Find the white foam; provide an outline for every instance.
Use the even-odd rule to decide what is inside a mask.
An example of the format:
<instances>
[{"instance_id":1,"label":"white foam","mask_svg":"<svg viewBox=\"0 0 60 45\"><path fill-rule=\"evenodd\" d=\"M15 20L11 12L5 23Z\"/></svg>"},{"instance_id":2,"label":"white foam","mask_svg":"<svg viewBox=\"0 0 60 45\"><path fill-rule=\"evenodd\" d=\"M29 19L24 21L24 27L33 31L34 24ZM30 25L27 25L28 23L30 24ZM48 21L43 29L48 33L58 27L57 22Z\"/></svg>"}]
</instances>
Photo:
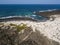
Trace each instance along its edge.
<instances>
[{"instance_id":1,"label":"white foam","mask_svg":"<svg viewBox=\"0 0 60 45\"><path fill-rule=\"evenodd\" d=\"M43 10L38 12L49 12L57 10L58 9L50 9L52 10L48 9L49 10ZM36 13L36 12L35 11L35 13Z\"/></svg>"},{"instance_id":2,"label":"white foam","mask_svg":"<svg viewBox=\"0 0 60 45\"><path fill-rule=\"evenodd\" d=\"M37 15L31 15L35 17Z\"/></svg>"}]
</instances>

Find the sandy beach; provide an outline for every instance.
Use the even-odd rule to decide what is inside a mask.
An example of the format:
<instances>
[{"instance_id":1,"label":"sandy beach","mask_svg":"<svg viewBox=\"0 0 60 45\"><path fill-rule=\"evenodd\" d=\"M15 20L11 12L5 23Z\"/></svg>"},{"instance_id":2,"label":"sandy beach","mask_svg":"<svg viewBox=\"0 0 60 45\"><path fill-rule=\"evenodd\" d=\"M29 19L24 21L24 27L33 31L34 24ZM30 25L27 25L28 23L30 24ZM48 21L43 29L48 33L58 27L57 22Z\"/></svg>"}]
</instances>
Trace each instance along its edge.
<instances>
[{"instance_id":1,"label":"sandy beach","mask_svg":"<svg viewBox=\"0 0 60 45\"><path fill-rule=\"evenodd\" d=\"M60 42L60 18L57 18L53 21L49 21L49 20L44 22L40 22L28 21L18 21L20 20L15 21L11 21L3 22L3 23L7 24L7 25L11 23L16 24L18 25L22 23L27 24L27 26L31 26L32 27L34 32L35 32L35 28L36 29L42 33L40 34L44 34L43 35L48 37L50 39L54 40L58 42Z\"/></svg>"}]
</instances>

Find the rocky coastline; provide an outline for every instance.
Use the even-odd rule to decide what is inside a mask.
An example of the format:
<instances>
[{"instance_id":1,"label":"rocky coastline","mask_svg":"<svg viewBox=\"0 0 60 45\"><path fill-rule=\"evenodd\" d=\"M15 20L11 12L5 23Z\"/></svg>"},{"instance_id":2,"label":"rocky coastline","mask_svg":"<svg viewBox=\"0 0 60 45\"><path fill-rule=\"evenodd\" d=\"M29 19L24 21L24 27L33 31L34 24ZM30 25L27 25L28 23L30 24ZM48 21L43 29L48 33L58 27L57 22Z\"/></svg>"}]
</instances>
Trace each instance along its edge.
<instances>
[{"instance_id":1,"label":"rocky coastline","mask_svg":"<svg viewBox=\"0 0 60 45\"><path fill-rule=\"evenodd\" d=\"M26 21L27 20L34 21L38 21L38 20L28 17L10 17L8 18L2 18L1 17L0 22L12 21L15 21L13 20L17 21L18 19L18 21L25 20Z\"/></svg>"},{"instance_id":2,"label":"rocky coastline","mask_svg":"<svg viewBox=\"0 0 60 45\"><path fill-rule=\"evenodd\" d=\"M37 15L47 18L49 20L51 17L53 21L57 16L57 18L60 17L60 10L54 10L50 11L48 10L46 11L42 11L32 12L36 15Z\"/></svg>"}]
</instances>

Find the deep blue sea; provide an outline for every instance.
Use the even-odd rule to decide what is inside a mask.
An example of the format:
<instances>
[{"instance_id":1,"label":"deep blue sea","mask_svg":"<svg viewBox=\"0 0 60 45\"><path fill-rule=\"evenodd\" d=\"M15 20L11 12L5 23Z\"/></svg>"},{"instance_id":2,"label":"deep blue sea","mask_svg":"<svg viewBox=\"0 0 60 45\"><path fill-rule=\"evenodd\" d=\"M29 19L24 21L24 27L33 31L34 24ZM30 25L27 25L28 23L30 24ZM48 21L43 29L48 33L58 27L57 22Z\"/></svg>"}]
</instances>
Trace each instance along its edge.
<instances>
[{"instance_id":1,"label":"deep blue sea","mask_svg":"<svg viewBox=\"0 0 60 45\"><path fill-rule=\"evenodd\" d=\"M34 18L40 18L38 19L42 18L38 16L34 16L33 12L36 11L40 11L44 10L42 11L47 10L60 9L60 5L58 4L0 4L0 18L3 17L16 16L26 16Z\"/></svg>"}]
</instances>

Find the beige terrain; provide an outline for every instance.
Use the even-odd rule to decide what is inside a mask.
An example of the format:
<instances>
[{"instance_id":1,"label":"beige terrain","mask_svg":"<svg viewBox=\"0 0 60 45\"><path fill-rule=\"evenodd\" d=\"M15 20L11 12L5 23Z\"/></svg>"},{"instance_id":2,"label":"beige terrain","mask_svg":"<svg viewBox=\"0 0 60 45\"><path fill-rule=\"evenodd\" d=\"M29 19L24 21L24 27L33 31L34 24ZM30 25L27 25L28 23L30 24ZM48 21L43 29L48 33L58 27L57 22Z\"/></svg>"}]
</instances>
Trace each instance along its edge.
<instances>
[{"instance_id":1,"label":"beige terrain","mask_svg":"<svg viewBox=\"0 0 60 45\"><path fill-rule=\"evenodd\" d=\"M29 36L28 36L29 38L27 38L29 40L29 38L32 40L34 40L37 43L37 45L60 45L59 43L60 43L60 17L55 19L54 21L50 21L49 20L44 22L34 22L34 21L7 21L7 22L2 22L5 23L5 25L11 24L10 23L16 24L19 25L19 24L24 23L24 24L27 24L27 26L29 26L32 27L33 33L32 34L29 34ZM22 44L24 43L24 40ZM29 41L26 41L26 42L29 42ZM59 42L59 43L56 43ZM41 42L41 41L43 41ZM24 37L25 38L25 37ZM42 43L43 42L43 43Z\"/></svg>"}]
</instances>

